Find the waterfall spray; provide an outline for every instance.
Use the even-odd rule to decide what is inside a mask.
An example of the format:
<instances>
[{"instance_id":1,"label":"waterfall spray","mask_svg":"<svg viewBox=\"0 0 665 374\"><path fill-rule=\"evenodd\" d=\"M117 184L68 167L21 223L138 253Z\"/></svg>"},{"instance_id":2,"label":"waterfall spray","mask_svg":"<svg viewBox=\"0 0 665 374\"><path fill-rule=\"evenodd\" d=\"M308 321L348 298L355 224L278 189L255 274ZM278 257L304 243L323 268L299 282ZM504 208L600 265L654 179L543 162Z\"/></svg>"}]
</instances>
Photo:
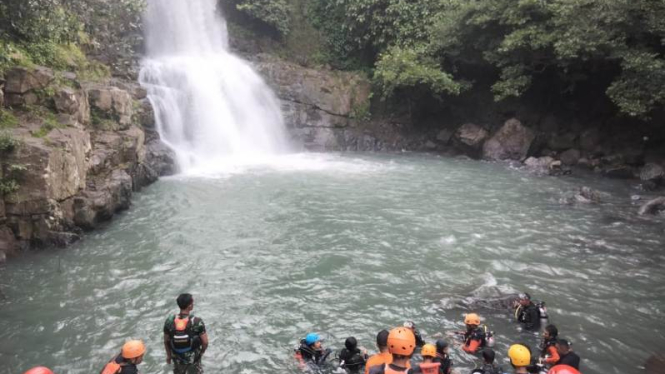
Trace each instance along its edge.
<instances>
[{"instance_id":1,"label":"waterfall spray","mask_svg":"<svg viewBox=\"0 0 665 374\"><path fill-rule=\"evenodd\" d=\"M155 111L156 126L162 140L176 152L178 166L182 172L207 171L237 162L256 162L287 151L287 138L278 100L261 78L247 63L229 52L226 24L217 7L217 0L149 0L145 16L147 56L144 60L140 75L140 82L147 90Z\"/></svg>"}]
</instances>

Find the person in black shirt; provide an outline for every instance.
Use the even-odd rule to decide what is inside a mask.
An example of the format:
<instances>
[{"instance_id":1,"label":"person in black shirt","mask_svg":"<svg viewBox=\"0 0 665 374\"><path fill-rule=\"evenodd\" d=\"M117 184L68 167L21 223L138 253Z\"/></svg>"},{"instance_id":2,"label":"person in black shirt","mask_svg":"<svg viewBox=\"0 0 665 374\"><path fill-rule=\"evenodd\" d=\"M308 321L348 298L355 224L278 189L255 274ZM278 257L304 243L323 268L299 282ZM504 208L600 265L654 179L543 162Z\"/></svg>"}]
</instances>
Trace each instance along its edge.
<instances>
[{"instance_id":1,"label":"person in black shirt","mask_svg":"<svg viewBox=\"0 0 665 374\"><path fill-rule=\"evenodd\" d=\"M572 344L568 341L564 339L557 339L556 347L560 357L560 360L555 364L560 365L568 365L578 370L580 366L580 358L577 354L572 351L570 347Z\"/></svg>"},{"instance_id":2,"label":"person in black shirt","mask_svg":"<svg viewBox=\"0 0 665 374\"><path fill-rule=\"evenodd\" d=\"M540 313L538 307L532 301L530 295L526 293L522 293L519 297L519 303L517 307L515 312L515 316L518 322L522 325L524 329L531 331L538 329L540 325Z\"/></svg>"},{"instance_id":3,"label":"person in black shirt","mask_svg":"<svg viewBox=\"0 0 665 374\"><path fill-rule=\"evenodd\" d=\"M436 347L436 356L432 362L441 362L440 370L440 374L451 374L453 364L449 356L449 346L448 342L442 339L437 340L435 345Z\"/></svg>"},{"instance_id":4,"label":"person in black shirt","mask_svg":"<svg viewBox=\"0 0 665 374\"><path fill-rule=\"evenodd\" d=\"M345 342L345 347L339 352L340 366L347 370L350 373L357 373L364 368L367 360L367 351L361 351L357 346L357 341L355 337L348 337Z\"/></svg>"},{"instance_id":5,"label":"person in black shirt","mask_svg":"<svg viewBox=\"0 0 665 374\"><path fill-rule=\"evenodd\" d=\"M403 326L411 330L413 333L415 337L416 341L416 346L418 347L422 347L425 343L425 342L420 333L416 327L415 323L412 321L408 321L404 322Z\"/></svg>"}]
</instances>

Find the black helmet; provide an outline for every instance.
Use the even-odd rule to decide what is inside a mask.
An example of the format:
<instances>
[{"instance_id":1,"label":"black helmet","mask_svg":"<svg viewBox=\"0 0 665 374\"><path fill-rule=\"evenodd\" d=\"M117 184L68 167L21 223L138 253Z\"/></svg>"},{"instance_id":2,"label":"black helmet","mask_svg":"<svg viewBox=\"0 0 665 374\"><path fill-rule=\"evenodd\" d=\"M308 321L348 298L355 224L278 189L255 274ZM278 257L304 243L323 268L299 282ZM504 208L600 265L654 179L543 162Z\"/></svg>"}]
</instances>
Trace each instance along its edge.
<instances>
[{"instance_id":1,"label":"black helmet","mask_svg":"<svg viewBox=\"0 0 665 374\"><path fill-rule=\"evenodd\" d=\"M440 339L436 341L436 349L437 353L443 354L445 349L449 345L447 341L442 339Z\"/></svg>"}]
</instances>

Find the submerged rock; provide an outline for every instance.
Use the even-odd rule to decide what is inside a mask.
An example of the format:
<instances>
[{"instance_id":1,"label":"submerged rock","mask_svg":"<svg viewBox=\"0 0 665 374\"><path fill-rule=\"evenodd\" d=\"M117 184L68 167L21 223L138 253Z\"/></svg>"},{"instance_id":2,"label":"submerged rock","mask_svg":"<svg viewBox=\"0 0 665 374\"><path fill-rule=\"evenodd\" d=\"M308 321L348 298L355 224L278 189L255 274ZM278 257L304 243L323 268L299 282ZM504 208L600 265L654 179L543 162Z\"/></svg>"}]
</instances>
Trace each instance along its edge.
<instances>
[{"instance_id":1,"label":"submerged rock","mask_svg":"<svg viewBox=\"0 0 665 374\"><path fill-rule=\"evenodd\" d=\"M651 200L641 206L638 212L639 215L654 215L659 213L665 210L665 197L660 197Z\"/></svg>"},{"instance_id":2,"label":"submerged rock","mask_svg":"<svg viewBox=\"0 0 665 374\"><path fill-rule=\"evenodd\" d=\"M587 186L583 186L578 190L568 194L560 199L560 203L567 205L582 204L599 204L602 200L602 193Z\"/></svg>"},{"instance_id":3,"label":"submerged rock","mask_svg":"<svg viewBox=\"0 0 665 374\"><path fill-rule=\"evenodd\" d=\"M647 163L640 171L640 180L644 182L652 182L657 185L661 184L665 176L665 171L662 166L654 163Z\"/></svg>"},{"instance_id":4,"label":"submerged rock","mask_svg":"<svg viewBox=\"0 0 665 374\"><path fill-rule=\"evenodd\" d=\"M526 157L533 141L535 140L535 135L532 130L522 125L520 121L514 118L507 121L483 146L483 159L498 161L501 160L514 160L523 161Z\"/></svg>"},{"instance_id":5,"label":"submerged rock","mask_svg":"<svg viewBox=\"0 0 665 374\"><path fill-rule=\"evenodd\" d=\"M631 179L635 177L635 171L632 167L625 165L616 166L610 167L602 171L604 176L611 178L616 179Z\"/></svg>"}]
</instances>

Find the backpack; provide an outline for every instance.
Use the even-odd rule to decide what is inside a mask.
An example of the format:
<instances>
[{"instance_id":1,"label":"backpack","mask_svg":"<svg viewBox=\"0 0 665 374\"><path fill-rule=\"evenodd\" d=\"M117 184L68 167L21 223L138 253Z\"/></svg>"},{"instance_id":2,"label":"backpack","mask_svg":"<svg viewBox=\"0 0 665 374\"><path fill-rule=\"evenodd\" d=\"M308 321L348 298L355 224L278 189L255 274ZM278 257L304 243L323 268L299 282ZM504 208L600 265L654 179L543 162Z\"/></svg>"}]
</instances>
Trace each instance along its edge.
<instances>
[{"instance_id":1,"label":"backpack","mask_svg":"<svg viewBox=\"0 0 665 374\"><path fill-rule=\"evenodd\" d=\"M200 341L194 333L192 329L193 321L196 317L189 315L181 319L179 315L174 315L174 326L169 335L171 348L176 353L182 354L198 349L197 342Z\"/></svg>"}]
</instances>

